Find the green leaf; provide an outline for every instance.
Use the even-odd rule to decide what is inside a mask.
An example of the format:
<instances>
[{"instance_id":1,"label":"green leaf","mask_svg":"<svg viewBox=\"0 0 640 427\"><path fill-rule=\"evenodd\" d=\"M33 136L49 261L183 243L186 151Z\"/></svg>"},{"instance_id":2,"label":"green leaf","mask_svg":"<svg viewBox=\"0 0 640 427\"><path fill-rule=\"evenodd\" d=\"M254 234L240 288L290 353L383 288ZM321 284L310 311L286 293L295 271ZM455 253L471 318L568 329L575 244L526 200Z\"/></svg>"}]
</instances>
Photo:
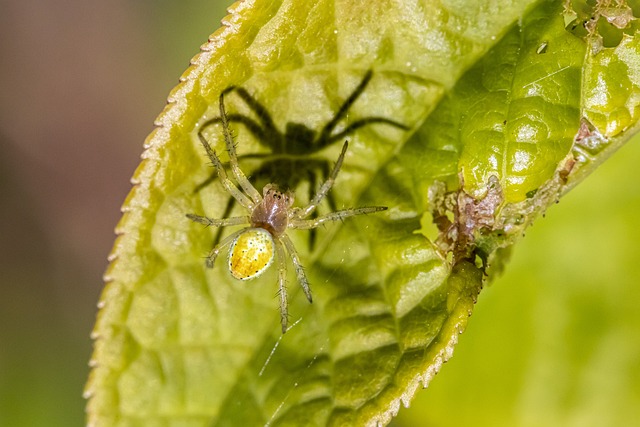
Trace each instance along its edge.
<instances>
[{"instance_id":1,"label":"green leaf","mask_svg":"<svg viewBox=\"0 0 640 427\"><path fill-rule=\"evenodd\" d=\"M135 186L125 203L95 329L94 367L87 387L89 422L93 425L357 425L387 423L402 404L408 405L418 387L425 386L450 356L481 288L487 263L504 262L503 253L538 215L630 137L637 125L640 84L640 38L625 33L615 47L601 47L593 33L582 37L566 30L562 6L558 2L506 1L417 3L413 4L307 1L239 3L193 61L147 140L143 160L134 177ZM280 333L275 268L251 282L233 280L221 259L213 270L206 269L203 258L211 248L215 232L187 220L186 213L222 218L229 198L218 181L203 186L212 170L196 135L205 121L218 116L218 96L229 85L241 86L266 108L278 129L321 130L370 69L374 75L337 131L366 117L382 117L411 127L411 133L381 122L357 129L332 193L337 207L384 205L390 210L318 228L315 245L309 245L309 231L290 231L311 282L315 302L309 305L291 273L289 283L290 331ZM248 127L234 123L238 155L270 153ZM229 113L256 117L240 94L230 92L225 103ZM228 162L219 126L208 126L202 134ZM337 159L341 142L327 147L309 160L329 164ZM313 187L302 178L295 195L303 205ZM247 174L256 173L262 163L256 158L240 162ZM298 171L279 169L267 179L284 179ZM237 206L231 215L247 214Z\"/></svg>"},{"instance_id":2,"label":"green leaf","mask_svg":"<svg viewBox=\"0 0 640 427\"><path fill-rule=\"evenodd\" d=\"M533 425L635 426L640 415L640 342L632 337L640 336L640 319L637 314L637 302L640 298L640 270L638 266L640 231L636 224L640 207L640 192L637 187L637 165L640 160L640 133L633 138L583 183L573 190L527 231L526 238L516 245L505 273L481 293L468 327L456 348L452 359L426 390L418 393L408 410L401 410L394 422L395 427L439 426L522 427Z\"/></svg>"}]
</instances>

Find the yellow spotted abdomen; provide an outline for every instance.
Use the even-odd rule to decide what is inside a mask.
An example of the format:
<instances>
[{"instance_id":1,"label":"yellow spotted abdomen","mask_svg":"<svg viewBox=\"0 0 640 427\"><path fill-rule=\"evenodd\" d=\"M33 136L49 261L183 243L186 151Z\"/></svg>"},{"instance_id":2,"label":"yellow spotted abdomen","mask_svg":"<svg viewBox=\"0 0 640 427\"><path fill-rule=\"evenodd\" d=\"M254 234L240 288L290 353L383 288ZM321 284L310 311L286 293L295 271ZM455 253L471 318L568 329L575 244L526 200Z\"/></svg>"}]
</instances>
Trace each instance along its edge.
<instances>
[{"instance_id":1,"label":"yellow spotted abdomen","mask_svg":"<svg viewBox=\"0 0 640 427\"><path fill-rule=\"evenodd\" d=\"M238 236L232 245L229 254L229 268L232 275L236 278L242 280L248 280L260 276L272 264L274 256L274 243L271 234L267 231L261 228L249 228Z\"/></svg>"}]
</instances>

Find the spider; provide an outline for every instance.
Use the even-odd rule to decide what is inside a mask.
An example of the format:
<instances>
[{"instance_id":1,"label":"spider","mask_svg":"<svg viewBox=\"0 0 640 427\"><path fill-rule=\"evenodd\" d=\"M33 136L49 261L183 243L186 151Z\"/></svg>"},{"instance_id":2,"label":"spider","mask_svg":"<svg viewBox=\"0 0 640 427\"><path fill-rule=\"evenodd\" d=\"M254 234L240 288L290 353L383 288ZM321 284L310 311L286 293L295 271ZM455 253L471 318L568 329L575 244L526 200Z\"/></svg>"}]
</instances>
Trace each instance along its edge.
<instances>
[{"instance_id":1,"label":"spider","mask_svg":"<svg viewBox=\"0 0 640 427\"><path fill-rule=\"evenodd\" d=\"M269 149L269 153L251 154L237 157L241 159L259 159L264 161L260 167L252 173L249 179L255 186L259 180L274 183L278 188L295 190L303 180L308 180L309 184L308 200L312 200L313 192L316 187L318 173L324 181L329 177L330 163L327 159L311 157L316 153L353 133L360 128L372 124L386 124L404 130L409 130L408 126L383 117L371 116L354 121L341 131L334 134L335 129L368 85L373 75L372 70L368 70L358 85L342 104L332 119L318 133L303 124L288 122L284 133L279 131L267 109L244 88L236 86L230 86L223 91L224 95L235 92L258 118L258 122L250 117L240 114L229 114L224 120L243 124L253 135L260 144ZM201 138L206 128L222 122L222 116L209 119L200 127L198 134ZM229 216L237 200L231 196L227 203L223 216ZM329 193L326 197L330 210L338 210L333 197ZM212 182L216 177L215 172L211 177L197 187L196 192ZM311 230L309 237L309 250L314 248L315 230ZM214 245L220 242L221 231L217 231L214 241ZM316 217L317 213L313 212L312 217Z\"/></svg>"},{"instance_id":2,"label":"spider","mask_svg":"<svg viewBox=\"0 0 640 427\"><path fill-rule=\"evenodd\" d=\"M261 195L240 169L224 106L224 91L220 96L220 115L226 147L228 151L230 168L237 186L229 177L216 153L200 132L198 135L201 143L216 169L220 181L226 191L241 205L248 211L249 215L217 219L193 214L185 215L191 220L208 226L221 227L241 225L247 226L234 232L215 245L206 258L205 264L207 268L213 268L216 259L223 249L229 246L228 267L233 277L240 280L249 280L259 277L271 266L275 257L278 267L278 279L280 303L280 316L283 335L287 331L288 317L288 302L286 284L287 271L286 254L288 254L294 267L297 279L310 303L312 298L308 280L296 248L287 234L287 229L314 229L327 222L341 220L353 216L383 211L388 208L380 206L353 208L331 212L314 218L309 218L330 191L341 168L348 146L346 140L338 159L327 179L305 207L294 207L294 193L289 190L283 192L274 184L266 184Z\"/></svg>"}]
</instances>

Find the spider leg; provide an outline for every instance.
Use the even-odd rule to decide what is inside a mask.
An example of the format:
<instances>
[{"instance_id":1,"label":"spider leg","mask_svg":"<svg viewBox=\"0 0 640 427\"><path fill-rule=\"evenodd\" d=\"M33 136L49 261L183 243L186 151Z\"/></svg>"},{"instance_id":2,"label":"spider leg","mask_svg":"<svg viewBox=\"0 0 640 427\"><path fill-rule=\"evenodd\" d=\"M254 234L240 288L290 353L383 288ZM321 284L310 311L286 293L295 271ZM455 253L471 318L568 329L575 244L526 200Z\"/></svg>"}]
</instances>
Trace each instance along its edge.
<instances>
[{"instance_id":1,"label":"spider leg","mask_svg":"<svg viewBox=\"0 0 640 427\"><path fill-rule=\"evenodd\" d=\"M333 193L329 193L326 195L326 199L328 203L331 212L332 211L333 212L338 210L335 199L332 194ZM324 177L330 176L329 175L330 171L329 170L329 166L328 162L325 162L322 166L322 172Z\"/></svg>"},{"instance_id":2,"label":"spider leg","mask_svg":"<svg viewBox=\"0 0 640 427\"><path fill-rule=\"evenodd\" d=\"M192 214L186 214L187 217L193 221L203 224L207 226L222 227L237 225L249 224L250 220L248 216L234 217L218 219L211 218L203 216Z\"/></svg>"},{"instance_id":3,"label":"spider leg","mask_svg":"<svg viewBox=\"0 0 640 427\"><path fill-rule=\"evenodd\" d=\"M334 129L360 95L362 94L371 79L373 74L372 70L368 70L359 84L339 108L332 120L325 125L322 130L317 141L327 141Z\"/></svg>"},{"instance_id":4,"label":"spider leg","mask_svg":"<svg viewBox=\"0 0 640 427\"><path fill-rule=\"evenodd\" d=\"M339 133L332 136L327 139L326 142L321 143L319 146L323 146L330 145L336 141L342 139L348 135L354 132L358 129L365 126L370 124L381 123L390 125L398 128L404 130L408 130L409 127L401 123L382 117L370 117L358 120L352 123Z\"/></svg>"},{"instance_id":5,"label":"spider leg","mask_svg":"<svg viewBox=\"0 0 640 427\"><path fill-rule=\"evenodd\" d=\"M219 178L226 191L234 197L242 206L251 211L254 207L254 203L238 189L228 177L219 158L210 145L202 135L198 133L199 138L206 151L208 156L214 165L218 173Z\"/></svg>"},{"instance_id":6,"label":"spider leg","mask_svg":"<svg viewBox=\"0 0 640 427\"><path fill-rule=\"evenodd\" d=\"M309 191L309 200L312 200L316 188L317 176L312 170L308 171ZM322 161L318 163L319 173L324 178L328 177L330 173L330 164L326 161ZM312 252L315 246L317 238L317 231L314 229L310 229L309 232L309 245L308 243L309 252ZM329 210L333 212L338 210L335 199L330 191L325 197L329 207ZM311 215L311 219L318 218L317 209Z\"/></svg>"},{"instance_id":7,"label":"spider leg","mask_svg":"<svg viewBox=\"0 0 640 427\"><path fill-rule=\"evenodd\" d=\"M199 193L202 189L206 187L214 181L216 180L217 176L217 172L213 172L208 178L199 184L194 188L193 193ZM263 159L268 157L272 154L266 153L252 153L238 156L238 160L251 159ZM228 216L231 211L229 207L223 216ZM223 167L228 165L228 163L223 163ZM252 175L255 177L255 171Z\"/></svg>"},{"instance_id":8,"label":"spider leg","mask_svg":"<svg viewBox=\"0 0 640 427\"><path fill-rule=\"evenodd\" d=\"M231 213L235 205L236 201L233 197L229 197L227 204L223 213L222 218L228 218ZM214 236L213 243L214 246L218 244L220 241L222 234L223 230L222 228L218 228Z\"/></svg>"},{"instance_id":9,"label":"spider leg","mask_svg":"<svg viewBox=\"0 0 640 427\"><path fill-rule=\"evenodd\" d=\"M332 221L342 220L349 217L383 211L388 209L387 207L377 206L367 207L353 208L329 213L314 219L306 219L294 218L290 220L289 225L290 228L299 229L313 229L327 222Z\"/></svg>"},{"instance_id":10,"label":"spider leg","mask_svg":"<svg viewBox=\"0 0 640 427\"><path fill-rule=\"evenodd\" d=\"M335 199L331 193L329 193L328 195L327 193L326 199L328 203L330 211L331 211L333 212L338 211Z\"/></svg>"},{"instance_id":11,"label":"spider leg","mask_svg":"<svg viewBox=\"0 0 640 427\"><path fill-rule=\"evenodd\" d=\"M309 200L312 200L316 185L316 174L312 171L308 171L309 191ZM309 240L308 244L310 253L312 251L315 245L316 237L316 229L311 229L309 233ZM312 217L317 217L317 212L312 213Z\"/></svg>"},{"instance_id":12,"label":"spider leg","mask_svg":"<svg viewBox=\"0 0 640 427\"><path fill-rule=\"evenodd\" d=\"M284 244L292 260L298 281L304 292L309 302L312 303L312 297L308 280L305 272L296 249L293 243L287 235L283 234L280 238Z\"/></svg>"},{"instance_id":13,"label":"spider leg","mask_svg":"<svg viewBox=\"0 0 640 427\"><path fill-rule=\"evenodd\" d=\"M231 114L227 115L227 122L235 122L243 124L253 135L259 141L266 139L265 130L257 123L252 119L243 115L239 114ZM215 117L205 122L200 128L199 132L203 132L205 128L206 128L214 124L222 123L221 117Z\"/></svg>"},{"instance_id":14,"label":"spider leg","mask_svg":"<svg viewBox=\"0 0 640 427\"><path fill-rule=\"evenodd\" d=\"M322 185L320 189L306 207L297 211L296 219L302 219L308 217L316 208L317 206L331 189L342 165L345 154L348 147L348 142L345 141L340 155L330 175Z\"/></svg>"},{"instance_id":15,"label":"spider leg","mask_svg":"<svg viewBox=\"0 0 640 427\"><path fill-rule=\"evenodd\" d=\"M214 247L207 257L206 256L205 264L207 268L213 268L216 259L219 254L224 248L232 243L239 235L245 231L245 229L241 229L231 234L222 240L222 242Z\"/></svg>"},{"instance_id":16,"label":"spider leg","mask_svg":"<svg viewBox=\"0 0 640 427\"><path fill-rule=\"evenodd\" d=\"M288 317L288 300L286 283L287 269L284 249L279 239L274 239L276 254L278 265L278 279L280 303L280 310L282 330L283 335L287 331Z\"/></svg>"},{"instance_id":17,"label":"spider leg","mask_svg":"<svg viewBox=\"0 0 640 427\"><path fill-rule=\"evenodd\" d=\"M237 217L240 218L246 218L246 222L238 222L237 224L233 223L225 224L221 225L211 224L208 222L204 222L207 220L218 221L223 221L219 220L212 219L205 217L200 217L196 215L191 214L187 214L187 217L197 222L203 223L208 226L211 225L219 227L216 231L213 241L213 245L216 246L220 241L224 226L232 225L236 225L249 224L249 217ZM232 219L229 216L234 206L236 201L233 197L229 197L225 210L222 216L223 220ZM204 218L205 221L193 218L193 217Z\"/></svg>"},{"instance_id":18,"label":"spider leg","mask_svg":"<svg viewBox=\"0 0 640 427\"><path fill-rule=\"evenodd\" d=\"M262 199L259 193L246 177L240 168L238 162L234 144L229 128L228 122L224 105L224 92L220 94L220 117L223 128L223 132L225 139L227 149L229 153L231 170L240 186L244 191L257 205Z\"/></svg>"}]
</instances>

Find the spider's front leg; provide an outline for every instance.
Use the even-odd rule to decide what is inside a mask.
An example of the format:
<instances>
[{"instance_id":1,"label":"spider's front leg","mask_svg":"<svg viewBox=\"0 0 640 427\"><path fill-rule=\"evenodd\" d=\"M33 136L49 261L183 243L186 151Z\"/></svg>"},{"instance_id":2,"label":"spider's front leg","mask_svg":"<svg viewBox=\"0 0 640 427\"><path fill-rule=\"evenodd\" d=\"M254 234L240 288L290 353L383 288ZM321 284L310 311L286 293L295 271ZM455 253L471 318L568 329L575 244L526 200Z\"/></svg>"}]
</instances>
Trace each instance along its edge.
<instances>
[{"instance_id":1,"label":"spider's front leg","mask_svg":"<svg viewBox=\"0 0 640 427\"><path fill-rule=\"evenodd\" d=\"M249 216L232 217L228 218L217 219L193 214L186 214L187 217L193 221L203 224L207 226L222 227L238 225L242 225L249 224L250 220Z\"/></svg>"},{"instance_id":2,"label":"spider's front leg","mask_svg":"<svg viewBox=\"0 0 640 427\"><path fill-rule=\"evenodd\" d=\"M340 170L348 147L348 141L345 141L342 150L334 167L330 174L316 194L306 207L303 208L296 211L294 218L297 219L303 219L312 214L331 189Z\"/></svg>"},{"instance_id":3,"label":"spider's front leg","mask_svg":"<svg viewBox=\"0 0 640 427\"><path fill-rule=\"evenodd\" d=\"M239 166L235 147L228 123L224 103L224 92L220 94L219 102L220 116L227 150L230 158L229 162L232 173L240 187L251 199L256 204L260 203L262 197L255 187L251 184L244 173Z\"/></svg>"},{"instance_id":4,"label":"spider's front leg","mask_svg":"<svg viewBox=\"0 0 640 427\"><path fill-rule=\"evenodd\" d=\"M197 134L208 156L214 165L218 174L218 176L223 186L227 192L243 206L250 211L254 208L254 202L238 189L229 178L219 158L206 139L201 134Z\"/></svg>"},{"instance_id":5,"label":"spider's front leg","mask_svg":"<svg viewBox=\"0 0 640 427\"><path fill-rule=\"evenodd\" d=\"M258 143L270 149L271 152L282 152L284 136L276 127L274 122L265 106L264 106L245 89L237 86L230 86L221 93L223 97L232 92L238 93L238 95L258 118L259 122L246 115L235 113L228 114L225 118L229 122L241 123L252 133ZM198 133L202 133L209 126L223 122L222 115L208 120L202 124Z\"/></svg>"},{"instance_id":6,"label":"spider's front leg","mask_svg":"<svg viewBox=\"0 0 640 427\"><path fill-rule=\"evenodd\" d=\"M340 221L344 220L346 218L359 215L374 213L386 210L389 208L382 206L375 206L371 207L367 207L353 208L329 213L318 217L314 219L304 219L292 218L289 224L290 228L299 229L311 229L316 228L327 222Z\"/></svg>"}]
</instances>

